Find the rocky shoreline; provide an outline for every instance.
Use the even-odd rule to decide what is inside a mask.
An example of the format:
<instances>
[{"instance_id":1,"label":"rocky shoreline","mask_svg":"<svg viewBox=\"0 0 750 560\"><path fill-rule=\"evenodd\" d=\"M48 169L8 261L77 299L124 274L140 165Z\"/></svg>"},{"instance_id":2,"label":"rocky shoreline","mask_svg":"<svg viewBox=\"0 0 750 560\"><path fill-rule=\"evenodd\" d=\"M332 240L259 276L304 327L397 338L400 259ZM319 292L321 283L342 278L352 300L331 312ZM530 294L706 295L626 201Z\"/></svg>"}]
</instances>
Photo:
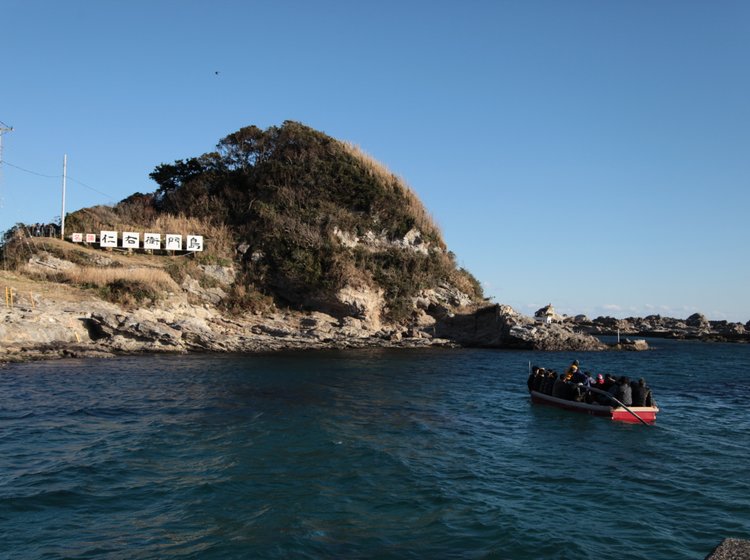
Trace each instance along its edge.
<instances>
[{"instance_id":1,"label":"rocky shoreline","mask_svg":"<svg viewBox=\"0 0 750 560\"><path fill-rule=\"evenodd\" d=\"M307 349L469 347L553 350L601 350L605 348L595 337L578 333L563 325L540 328L530 319L518 314L507 306L494 305L458 313L442 308L431 309L432 315L425 311L417 325L380 325L376 328L368 321L350 316L339 318L320 312L276 311L272 313L225 316L211 305L189 303L185 297L173 297L157 306L128 311L108 302L93 300L78 303L36 299L32 305L18 305L4 309L0 326L0 363L69 357L99 357L145 353L179 353L196 352L251 353Z\"/></svg>"},{"instance_id":2,"label":"rocky shoreline","mask_svg":"<svg viewBox=\"0 0 750 560\"><path fill-rule=\"evenodd\" d=\"M697 313L684 321L656 316L624 319L557 316L549 305L532 318L519 313L507 305L474 303L465 294L447 284L423 290L413 299L410 319L400 323L386 323L382 292L366 287L342 289L333 300L320 302L319 311L298 311L271 306L266 312L228 313L221 305L237 274L232 267L199 265L197 272L212 279L207 288L189 274L159 297L132 307L101 300L95 291L47 280L48 271L55 273L77 265L42 251L31 258L21 274L0 273L0 279L6 286L6 303L0 323L0 363L66 357L97 357L144 353L179 353L196 352L251 353L307 349L465 347L551 351L647 350L647 342L630 337L654 337L749 342L750 325L709 321ZM616 344L604 344L599 337L618 334L625 338ZM122 266L130 265L129 257L123 257ZM102 257L95 251L89 259Z\"/></svg>"},{"instance_id":3,"label":"rocky shoreline","mask_svg":"<svg viewBox=\"0 0 750 560\"><path fill-rule=\"evenodd\" d=\"M348 294L350 305L349 314L344 315L276 309L271 312L228 315L215 304L217 294L196 292L195 282L187 278L182 290L142 308L128 309L81 292L76 299L37 294L5 306L0 324L0 363L69 357L99 357L146 353L186 353L190 352L253 353L308 349L469 347L550 351L647 350L646 341L630 337L654 337L719 341L750 342L750 329L739 323L713 322L698 314L682 320L660 317L618 319L600 317L594 320L581 316L543 323L518 313L507 305L465 306L448 291L426 290L415 301L414 319L408 324L386 324L374 319L366 302L368 294ZM622 338L618 344L603 344L599 337L619 334Z\"/></svg>"},{"instance_id":4,"label":"rocky shoreline","mask_svg":"<svg viewBox=\"0 0 750 560\"><path fill-rule=\"evenodd\" d=\"M599 336L635 336L651 338L663 338L685 340L697 340L719 342L729 342L750 343L750 320L746 323L722 321L710 321L703 315L699 313L694 313L686 319L678 319L656 315L651 315L643 318L633 317L622 319L616 319L612 317L601 317L591 320L582 315L571 318L566 321L576 330L589 334Z\"/></svg>"}]
</instances>

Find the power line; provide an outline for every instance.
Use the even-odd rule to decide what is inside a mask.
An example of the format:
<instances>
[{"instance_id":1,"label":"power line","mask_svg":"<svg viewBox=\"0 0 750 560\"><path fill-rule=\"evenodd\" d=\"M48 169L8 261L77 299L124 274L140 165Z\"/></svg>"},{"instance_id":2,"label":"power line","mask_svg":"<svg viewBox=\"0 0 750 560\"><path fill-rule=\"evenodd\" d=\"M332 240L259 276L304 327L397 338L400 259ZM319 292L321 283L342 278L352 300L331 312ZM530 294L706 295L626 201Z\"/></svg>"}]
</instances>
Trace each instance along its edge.
<instances>
[{"instance_id":1,"label":"power line","mask_svg":"<svg viewBox=\"0 0 750 560\"><path fill-rule=\"evenodd\" d=\"M11 163L7 161L3 161L2 164L7 165L27 173L46 178L60 179L63 176L59 174L55 175L51 175L39 173L22 167ZM108 194L104 192L94 188L78 180L69 176L66 178L88 189L114 201L116 199Z\"/></svg>"},{"instance_id":2,"label":"power line","mask_svg":"<svg viewBox=\"0 0 750 560\"><path fill-rule=\"evenodd\" d=\"M6 160L2 162L3 165L7 165L25 172L42 177L49 178L60 178L62 175L50 175L44 174L29 170L11 163Z\"/></svg>"},{"instance_id":3,"label":"power line","mask_svg":"<svg viewBox=\"0 0 750 560\"><path fill-rule=\"evenodd\" d=\"M116 199L114 198L108 194L91 187L80 181L69 176L66 178L90 190L108 198L113 201Z\"/></svg>"}]
</instances>

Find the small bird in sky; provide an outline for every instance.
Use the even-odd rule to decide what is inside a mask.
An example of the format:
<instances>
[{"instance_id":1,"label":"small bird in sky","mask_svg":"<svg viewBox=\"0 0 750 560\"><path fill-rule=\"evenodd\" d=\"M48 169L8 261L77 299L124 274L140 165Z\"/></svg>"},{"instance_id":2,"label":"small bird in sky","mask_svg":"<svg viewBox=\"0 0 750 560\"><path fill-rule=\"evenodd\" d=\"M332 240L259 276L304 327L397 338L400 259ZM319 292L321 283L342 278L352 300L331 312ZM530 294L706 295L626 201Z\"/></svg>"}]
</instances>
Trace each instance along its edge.
<instances>
[{"instance_id":1,"label":"small bird in sky","mask_svg":"<svg viewBox=\"0 0 750 560\"><path fill-rule=\"evenodd\" d=\"M219 71L216 71L214 72L217 76L221 73Z\"/></svg>"}]
</instances>

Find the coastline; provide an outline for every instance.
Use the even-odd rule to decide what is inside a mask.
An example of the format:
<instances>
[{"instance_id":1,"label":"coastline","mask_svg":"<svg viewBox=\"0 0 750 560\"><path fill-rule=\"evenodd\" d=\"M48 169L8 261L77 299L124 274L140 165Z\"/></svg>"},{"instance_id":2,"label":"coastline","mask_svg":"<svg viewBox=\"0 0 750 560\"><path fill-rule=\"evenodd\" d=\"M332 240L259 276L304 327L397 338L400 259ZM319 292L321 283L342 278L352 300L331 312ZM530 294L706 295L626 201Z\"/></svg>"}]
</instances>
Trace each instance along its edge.
<instances>
[{"instance_id":1,"label":"coastline","mask_svg":"<svg viewBox=\"0 0 750 560\"><path fill-rule=\"evenodd\" d=\"M17 283L11 289L15 297L5 302L0 323L0 363L74 357L78 358L150 353L252 353L307 349L468 347L562 351L583 351L604 350L608 347L594 336L578 333L568 326L561 325L538 327L532 319L519 314L508 306L494 305L449 308L431 304L426 309L415 306L414 319L408 323L393 324L374 321L366 316L336 316L318 311L300 311L277 309L263 313L228 314L220 308L185 291L171 293L146 307L128 309L95 297L91 292L51 282L36 282L31 288L29 279L3 273L1 280Z\"/></svg>"},{"instance_id":2,"label":"coastline","mask_svg":"<svg viewBox=\"0 0 750 560\"><path fill-rule=\"evenodd\" d=\"M308 349L335 349L375 347L404 348L458 346L448 340L429 336L422 333L396 330L369 330L356 320L349 320L341 327L333 317L320 313L279 313L226 318L207 307L184 303L174 307L125 311L114 305L100 301L91 301L78 305L39 301L33 306L19 306L4 310L0 330L0 363L19 362L63 358L112 357L120 355L159 353L182 354L193 352L204 353L253 353Z\"/></svg>"},{"instance_id":3,"label":"coastline","mask_svg":"<svg viewBox=\"0 0 750 560\"><path fill-rule=\"evenodd\" d=\"M469 347L549 351L640 351L649 349L647 342L627 337L655 337L654 330L638 329L638 323L632 320L619 321L623 338L619 343L603 343L599 337L618 334L599 319L593 322L565 321L559 324L541 325L503 305L446 309L442 307L415 308L415 320L408 324L389 324L374 322L363 316L334 316L318 311L300 311L277 309L264 313L228 314L208 301L197 299L187 292L170 293L148 307L130 309L102 300L83 290L55 283L34 281L33 289L29 289L29 278L1 273L6 284L16 282L11 289L15 296L3 309L0 324L0 364L63 358L96 358L135 354L236 353L259 353L312 349ZM662 338L724 341L709 328L687 328L658 331ZM749 336L734 341L748 342ZM25 282L25 289L20 289L18 282Z\"/></svg>"}]
</instances>

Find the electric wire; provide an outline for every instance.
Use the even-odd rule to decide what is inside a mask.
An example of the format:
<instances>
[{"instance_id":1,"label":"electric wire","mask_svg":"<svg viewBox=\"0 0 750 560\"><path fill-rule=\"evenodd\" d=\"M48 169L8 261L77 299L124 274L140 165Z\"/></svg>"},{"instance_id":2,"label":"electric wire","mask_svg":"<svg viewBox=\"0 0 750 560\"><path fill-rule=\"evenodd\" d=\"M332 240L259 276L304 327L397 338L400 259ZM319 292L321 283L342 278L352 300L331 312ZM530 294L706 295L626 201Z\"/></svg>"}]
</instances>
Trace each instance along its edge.
<instances>
[{"instance_id":1,"label":"electric wire","mask_svg":"<svg viewBox=\"0 0 750 560\"><path fill-rule=\"evenodd\" d=\"M2 165L6 165L37 176L48 178L60 178L62 175L50 175L44 174L29 170L11 163L6 160L2 160Z\"/></svg>"},{"instance_id":2,"label":"electric wire","mask_svg":"<svg viewBox=\"0 0 750 560\"><path fill-rule=\"evenodd\" d=\"M67 176L67 179L76 183L83 187L88 189L105 197L113 201L117 200L110 195L92 187L74 178Z\"/></svg>"},{"instance_id":3,"label":"electric wire","mask_svg":"<svg viewBox=\"0 0 750 560\"><path fill-rule=\"evenodd\" d=\"M62 175L51 175L39 173L8 162L7 160L3 160L1 163L30 174L46 178L51 178L58 179L62 178ZM113 201L116 199L110 195L86 184L70 176L66 176L67 179L76 183Z\"/></svg>"}]
</instances>

